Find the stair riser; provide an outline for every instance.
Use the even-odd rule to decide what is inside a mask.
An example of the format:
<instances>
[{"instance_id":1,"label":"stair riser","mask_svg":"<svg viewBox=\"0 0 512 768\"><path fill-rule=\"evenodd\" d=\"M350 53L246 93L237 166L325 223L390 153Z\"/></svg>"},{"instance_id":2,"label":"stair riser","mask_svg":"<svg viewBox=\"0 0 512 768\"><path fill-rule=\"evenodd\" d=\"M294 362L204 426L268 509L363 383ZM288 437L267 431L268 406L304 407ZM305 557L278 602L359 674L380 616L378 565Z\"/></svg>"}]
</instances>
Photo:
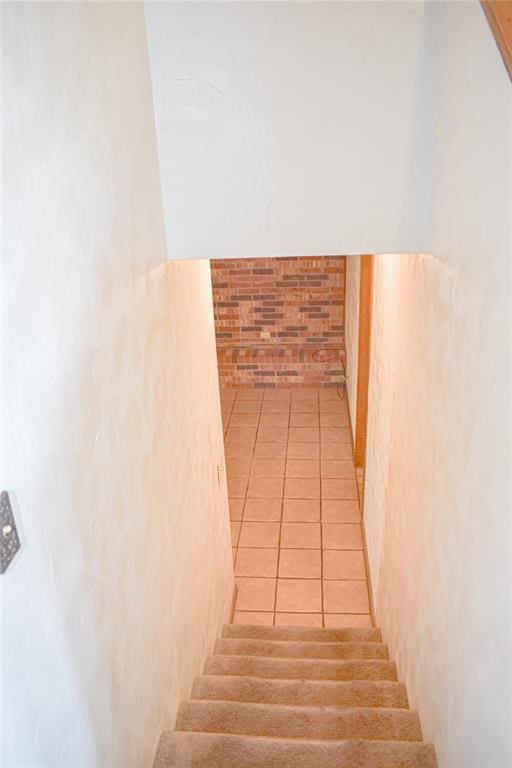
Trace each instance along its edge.
<instances>
[{"instance_id":1,"label":"stair riser","mask_svg":"<svg viewBox=\"0 0 512 768\"><path fill-rule=\"evenodd\" d=\"M251 704L235 702L191 701L181 706L176 725L178 730L216 733L227 733L281 738L393 740L400 741L421 741L421 734L417 714L409 710L362 709L358 710L317 707L286 707L274 705Z\"/></svg>"},{"instance_id":2,"label":"stair riser","mask_svg":"<svg viewBox=\"0 0 512 768\"><path fill-rule=\"evenodd\" d=\"M339 629L295 627L276 627L241 625L231 625L224 625L223 638L240 638L270 640L288 640L322 642L375 642L380 643L382 639L380 630L376 628L361 628Z\"/></svg>"},{"instance_id":3,"label":"stair riser","mask_svg":"<svg viewBox=\"0 0 512 768\"><path fill-rule=\"evenodd\" d=\"M344 643L285 641L271 641L244 639L234 639L230 638L217 640L214 653L224 655L240 655L263 656L267 658L300 658L323 659L389 659L388 647L384 644L378 643L358 643L348 642Z\"/></svg>"},{"instance_id":4,"label":"stair riser","mask_svg":"<svg viewBox=\"0 0 512 768\"><path fill-rule=\"evenodd\" d=\"M252 676L268 678L322 680L397 680L395 662L370 660L366 661L345 661L269 659L254 657L218 656L207 657L204 673L212 675L223 675Z\"/></svg>"},{"instance_id":5,"label":"stair riser","mask_svg":"<svg viewBox=\"0 0 512 768\"><path fill-rule=\"evenodd\" d=\"M300 705L383 707L407 708L408 704L405 686L401 683L385 682L346 682L294 680L266 680L254 677L216 676L196 677L191 698L198 699L226 700L273 704Z\"/></svg>"},{"instance_id":6,"label":"stair riser","mask_svg":"<svg viewBox=\"0 0 512 768\"><path fill-rule=\"evenodd\" d=\"M162 740L154 768L318 768L398 768L436 768L435 754L431 745L415 742L367 742L363 741L311 742L236 736L176 732L165 736Z\"/></svg>"}]
</instances>

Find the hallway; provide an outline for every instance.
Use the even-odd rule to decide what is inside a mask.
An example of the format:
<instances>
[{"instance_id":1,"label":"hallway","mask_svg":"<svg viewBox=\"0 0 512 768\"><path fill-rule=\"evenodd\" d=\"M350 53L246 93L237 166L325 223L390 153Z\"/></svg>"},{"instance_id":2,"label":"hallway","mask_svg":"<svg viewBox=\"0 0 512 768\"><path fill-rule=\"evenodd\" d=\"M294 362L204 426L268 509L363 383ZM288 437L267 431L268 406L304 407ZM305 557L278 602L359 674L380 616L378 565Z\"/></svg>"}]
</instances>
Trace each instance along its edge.
<instances>
[{"instance_id":1,"label":"hallway","mask_svg":"<svg viewBox=\"0 0 512 768\"><path fill-rule=\"evenodd\" d=\"M221 389L221 398L234 563L238 591L234 616L234 624L246 624L342 627L371 627L360 513L346 398L339 397L338 388L271 389Z\"/></svg>"}]
</instances>

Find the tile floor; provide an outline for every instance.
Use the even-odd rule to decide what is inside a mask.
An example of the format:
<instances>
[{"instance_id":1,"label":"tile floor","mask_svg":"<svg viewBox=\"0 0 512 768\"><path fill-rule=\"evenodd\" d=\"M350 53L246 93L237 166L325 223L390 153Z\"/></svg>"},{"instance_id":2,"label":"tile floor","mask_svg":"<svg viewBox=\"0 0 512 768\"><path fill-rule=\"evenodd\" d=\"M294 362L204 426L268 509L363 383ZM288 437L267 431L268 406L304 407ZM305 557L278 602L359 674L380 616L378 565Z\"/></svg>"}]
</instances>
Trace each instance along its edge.
<instances>
[{"instance_id":1,"label":"tile floor","mask_svg":"<svg viewBox=\"0 0 512 768\"><path fill-rule=\"evenodd\" d=\"M234 617L236 623L339 627L348 626L371 627L356 473L354 468L346 398L340 398L336 388L312 389L287 390L223 389L221 393L227 476L235 569L238 591Z\"/></svg>"}]
</instances>

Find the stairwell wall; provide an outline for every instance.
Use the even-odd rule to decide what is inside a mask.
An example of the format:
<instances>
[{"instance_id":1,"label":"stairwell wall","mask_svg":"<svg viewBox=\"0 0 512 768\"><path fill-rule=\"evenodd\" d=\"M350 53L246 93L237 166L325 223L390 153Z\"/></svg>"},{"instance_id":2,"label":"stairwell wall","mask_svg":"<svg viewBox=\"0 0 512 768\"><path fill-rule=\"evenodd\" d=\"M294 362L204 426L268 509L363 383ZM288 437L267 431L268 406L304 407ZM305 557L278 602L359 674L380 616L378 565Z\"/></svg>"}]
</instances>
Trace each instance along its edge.
<instances>
[{"instance_id":1,"label":"stairwell wall","mask_svg":"<svg viewBox=\"0 0 512 768\"><path fill-rule=\"evenodd\" d=\"M188 697L193 676L198 674L228 612L232 591L232 570L226 486L216 478L223 451L209 264L205 261L167 264L143 12L137 3L3 4L3 181L2 488L11 491L24 547L2 579L1 762L3 766L150 768L162 728L172 728L179 701Z\"/></svg>"},{"instance_id":2,"label":"stairwell wall","mask_svg":"<svg viewBox=\"0 0 512 768\"><path fill-rule=\"evenodd\" d=\"M419 709L425 739L434 741L440 768L484 766L503 768L512 764L510 555L511 549L510 426L511 356L510 272L512 205L512 108L510 82L480 6L476 3L431 4L438 28L432 234L432 253L375 256L369 417L364 517L376 617L407 687L411 706Z\"/></svg>"}]
</instances>

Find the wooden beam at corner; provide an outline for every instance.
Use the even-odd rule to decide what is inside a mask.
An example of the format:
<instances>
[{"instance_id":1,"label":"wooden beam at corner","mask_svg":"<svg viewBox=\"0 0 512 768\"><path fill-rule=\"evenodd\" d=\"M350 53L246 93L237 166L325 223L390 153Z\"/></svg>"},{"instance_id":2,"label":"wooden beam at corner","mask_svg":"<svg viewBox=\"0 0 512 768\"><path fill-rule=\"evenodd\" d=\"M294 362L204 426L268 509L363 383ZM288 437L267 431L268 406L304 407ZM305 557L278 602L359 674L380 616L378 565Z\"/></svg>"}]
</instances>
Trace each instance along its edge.
<instances>
[{"instance_id":1,"label":"wooden beam at corner","mask_svg":"<svg viewBox=\"0 0 512 768\"><path fill-rule=\"evenodd\" d=\"M512 2L509 0L481 0L481 4L486 16L506 67L510 78L512 79Z\"/></svg>"}]
</instances>

